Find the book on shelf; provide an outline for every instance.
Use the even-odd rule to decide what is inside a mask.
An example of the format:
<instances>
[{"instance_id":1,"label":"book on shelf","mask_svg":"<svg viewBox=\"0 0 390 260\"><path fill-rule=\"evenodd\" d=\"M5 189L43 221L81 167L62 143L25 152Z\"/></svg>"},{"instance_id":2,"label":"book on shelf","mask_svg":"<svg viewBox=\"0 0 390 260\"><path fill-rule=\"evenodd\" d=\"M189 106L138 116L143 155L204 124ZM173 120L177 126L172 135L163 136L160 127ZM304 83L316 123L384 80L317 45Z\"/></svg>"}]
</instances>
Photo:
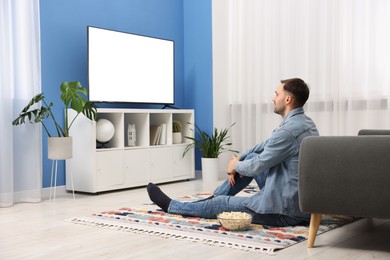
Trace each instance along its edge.
<instances>
[{"instance_id":1,"label":"book on shelf","mask_svg":"<svg viewBox=\"0 0 390 260\"><path fill-rule=\"evenodd\" d=\"M154 145L158 145L159 143L159 142L161 135L161 125L159 125L158 128L155 141L153 144Z\"/></svg>"},{"instance_id":2,"label":"book on shelf","mask_svg":"<svg viewBox=\"0 0 390 260\"><path fill-rule=\"evenodd\" d=\"M150 128L150 145L155 145L157 141L159 129L160 127L160 125L151 125Z\"/></svg>"},{"instance_id":3,"label":"book on shelf","mask_svg":"<svg viewBox=\"0 0 390 260\"><path fill-rule=\"evenodd\" d=\"M162 124L160 125L151 125L150 128L150 145L164 145L166 144L167 136L167 126L166 124Z\"/></svg>"},{"instance_id":4,"label":"book on shelf","mask_svg":"<svg viewBox=\"0 0 390 260\"><path fill-rule=\"evenodd\" d=\"M167 124L163 123L165 124L161 124L161 132L159 140L159 145L166 145L167 143L166 144L167 134Z\"/></svg>"}]
</instances>

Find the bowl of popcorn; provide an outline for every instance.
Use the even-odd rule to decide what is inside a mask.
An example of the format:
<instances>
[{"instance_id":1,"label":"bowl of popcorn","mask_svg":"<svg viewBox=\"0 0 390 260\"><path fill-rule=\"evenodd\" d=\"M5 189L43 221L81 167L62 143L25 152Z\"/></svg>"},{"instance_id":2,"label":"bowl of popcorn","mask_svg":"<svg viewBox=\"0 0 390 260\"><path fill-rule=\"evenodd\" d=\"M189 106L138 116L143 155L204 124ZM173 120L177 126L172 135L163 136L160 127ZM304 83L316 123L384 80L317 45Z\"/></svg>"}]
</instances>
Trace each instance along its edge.
<instances>
[{"instance_id":1,"label":"bowl of popcorn","mask_svg":"<svg viewBox=\"0 0 390 260\"><path fill-rule=\"evenodd\" d=\"M252 222L252 220L253 216L251 214L244 212L222 212L217 215L217 219L218 219L220 223L225 229L233 231L238 230L244 230L248 229Z\"/></svg>"}]
</instances>

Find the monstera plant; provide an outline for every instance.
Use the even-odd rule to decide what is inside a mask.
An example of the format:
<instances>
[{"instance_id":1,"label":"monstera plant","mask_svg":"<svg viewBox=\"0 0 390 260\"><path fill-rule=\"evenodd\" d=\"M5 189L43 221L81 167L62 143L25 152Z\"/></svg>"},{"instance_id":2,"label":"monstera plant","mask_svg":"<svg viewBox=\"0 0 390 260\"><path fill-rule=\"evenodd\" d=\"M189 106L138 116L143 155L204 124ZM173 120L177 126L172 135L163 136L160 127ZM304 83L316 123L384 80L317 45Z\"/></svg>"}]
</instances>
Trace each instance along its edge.
<instances>
[{"instance_id":1,"label":"monstera plant","mask_svg":"<svg viewBox=\"0 0 390 260\"><path fill-rule=\"evenodd\" d=\"M94 104L86 100L87 92L86 88L82 87L81 83L77 81L72 82L62 82L60 89L61 93L60 97L64 105L65 113L65 119L63 127L59 124L52 111L53 103L51 102L47 102L43 93L38 94L32 98L16 119L11 123L14 125L19 125L23 124L27 121L31 123L41 123L49 137L52 137L46 124L46 119L51 119L55 126L57 137L68 137L70 128L71 128L72 124L79 114L83 114L91 120L96 121L97 119L97 111ZM76 111L77 115L69 122L68 109L70 108Z\"/></svg>"},{"instance_id":2,"label":"monstera plant","mask_svg":"<svg viewBox=\"0 0 390 260\"><path fill-rule=\"evenodd\" d=\"M60 160L72 158L72 139L69 135L69 131L74 121L80 114L84 114L89 119L95 121L97 120L97 110L94 104L86 100L87 90L77 81L73 82L63 82L60 86L60 97L64 105L65 115L64 125L61 126L52 111L53 103L51 102L47 102L43 93L38 94L32 98L16 119L12 121L12 125L20 125L27 122L34 123L41 123L49 138L48 141L48 158L54 160ZM55 126L56 136L52 136L47 125L48 121L46 120L52 120ZM73 109L77 114L70 120L68 115L69 109Z\"/></svg>"}]
</instances>

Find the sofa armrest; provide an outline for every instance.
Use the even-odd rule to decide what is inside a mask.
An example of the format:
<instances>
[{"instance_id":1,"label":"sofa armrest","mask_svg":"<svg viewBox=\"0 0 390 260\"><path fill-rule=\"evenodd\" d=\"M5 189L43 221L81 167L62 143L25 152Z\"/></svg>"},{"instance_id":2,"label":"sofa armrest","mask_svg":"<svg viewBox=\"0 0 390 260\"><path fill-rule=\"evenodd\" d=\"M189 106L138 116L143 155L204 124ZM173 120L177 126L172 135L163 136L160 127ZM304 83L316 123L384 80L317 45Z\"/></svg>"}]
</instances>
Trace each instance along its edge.
<instances>
[{"instance_id":1,"label":"sofa armrest","mask_svg":"<svg viewBox=\"0 0 390 260\"><path fill-rule=\"evenodd\" d=\"M390 135L390 130L386 129L361 129L360 131L359 129L358 135Z\"/></svg>"},{"instance_id":2,"label":"sofa armrest","mask_svg":"<svg viewBox=\"0 0 390 260\"><path fill-rule=\"evenodd\" d=\"M331 214L347 215L361 217L369 217L390 218L390 210L388 206L390 200L390 136L339 136L335 137L317 136L304 138L300 148L299 167L299 200L301 210L306 213Z\"/></svg>"}]
</instances>

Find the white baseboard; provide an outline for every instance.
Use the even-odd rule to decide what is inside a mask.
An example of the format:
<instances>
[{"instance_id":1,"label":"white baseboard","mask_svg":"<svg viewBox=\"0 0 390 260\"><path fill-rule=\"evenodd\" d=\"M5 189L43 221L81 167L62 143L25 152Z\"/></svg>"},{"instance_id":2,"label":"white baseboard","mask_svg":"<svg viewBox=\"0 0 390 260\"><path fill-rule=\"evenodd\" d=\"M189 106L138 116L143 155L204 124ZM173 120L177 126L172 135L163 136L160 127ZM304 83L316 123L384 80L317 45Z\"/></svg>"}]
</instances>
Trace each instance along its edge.
<instances>
[{"instance_id":1,"label":"white baseboard","mask_svg":"<svg viewBox=\"0 0 390 260\"><path fill-rule=\"evenodd\" d=\"M65 189L65 185L62 186L50 187L43 188L42 191L42 200L49 200L50 198L50 189L52 189L52 198L54 195L54 188L55 190L56 197L64 196L68 194L67 190Z\"/></svg>"}]
</instances>

